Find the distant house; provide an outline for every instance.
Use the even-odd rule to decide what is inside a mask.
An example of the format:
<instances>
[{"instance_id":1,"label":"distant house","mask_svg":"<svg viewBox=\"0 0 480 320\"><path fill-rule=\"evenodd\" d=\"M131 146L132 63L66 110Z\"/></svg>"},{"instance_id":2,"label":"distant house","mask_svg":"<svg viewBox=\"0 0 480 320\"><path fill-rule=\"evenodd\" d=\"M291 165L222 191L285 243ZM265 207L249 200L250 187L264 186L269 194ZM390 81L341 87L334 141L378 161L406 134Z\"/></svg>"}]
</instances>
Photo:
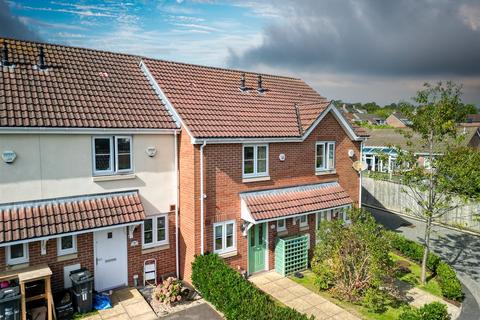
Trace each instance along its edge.
<instances>
[{"instance_id":1,"label":"distant house","mask_svg":"<svg viewBox=\"0 0 480 320\"><path fill-rule=\"evenodd\" d=\"M362 160L367 166L368 171L390 172L394 167L397 156L397 149L408 150L414 152L418 157L419 164L429 168L428 149L419 136L415 134L411 137L412 144L409 145L406 138L396 129L374 129L369 131L370 136L362 148ZM458 127L458 134L465 137L459 144L470 147L480 150L480 127L462 127ZM444 153L448 142L437 147L434 151L435 155L440 155Z\"/></svg>"},{"instance_id":2,"label":"distant house","mask_svg":"<svg viewBox=\"0 0 480 320\"><path fill-rule=\"evenodd\" d=\"M386 123L386 119L374 114L362 113L352 113L352 121L356 123L367 123L371 125L385 125Z\"/></svg>"},{"instance_id":3,"label":"distant house","mask_svg":"<svg viewBox=\"0 0 480 320\"><path fill-rule=\"evenodd\" d=\"M466 118L466 123L472 124L476 124L480 126L480 114L468 114Z\"/></svg>"},{"instance_id":4,"label":"distant house","mask_svg":"<svg viewBox=\"0 0 480 320\"><path fill-rule=\"evenodd\" d=\"M393 112L386 120L386 124L391 126L395 128L406 128L413 123L408 119L405 115L400 112Z\"/></svg>"}]
</instances>

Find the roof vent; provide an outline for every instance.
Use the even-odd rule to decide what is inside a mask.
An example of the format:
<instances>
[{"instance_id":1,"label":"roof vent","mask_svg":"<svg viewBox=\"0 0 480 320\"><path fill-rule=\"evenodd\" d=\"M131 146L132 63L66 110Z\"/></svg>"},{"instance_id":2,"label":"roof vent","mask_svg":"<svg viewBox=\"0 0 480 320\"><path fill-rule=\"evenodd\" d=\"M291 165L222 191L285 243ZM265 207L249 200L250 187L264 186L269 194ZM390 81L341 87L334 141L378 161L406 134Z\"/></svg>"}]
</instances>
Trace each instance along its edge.
<instances>
[{"instance_id":1,"label":"roof vent","mask_svg":"<svg viewBox=\"0 0 480 320\"><path fill-rule=\"evenodd\" d=\"M4 66L9 66L13 65L9 62L8 52L8 48L7 43L5 40L3 43L1 59L1 65Z\"/></svg>"},{"instance_id":2,"label":"roof vent","mask_svg":"<svg viewBox=\"0 0 480 320\"><path fill-rule=\"evenodd\" d=\"M41 47L39 47L38 61L37 66L38 69L43 70L47 69L47 65L45 63L45 56L44 49L41 45Z\"/></svg>"},{"instance_id":3,"label":"roof vent","mask_svg":"<svg viewBox=\"0 0 480 320\"><path fill-rule=\"evenodd\" d=\"M260 75L258 75L257 84L257 90L259 93L263 93L265 90L262 85L262 76Z\"/></svg>"},{"instance_id":4,"label":"roof vent","mask_svg":"<svg viewBox=\"0 0 480 320\"><path fill-rule=\"evenodd\" d=\"M240 81L240 89L241 91L245 91L247 89L246 86L245 73L242 73Z\"/></svg>"}]
</instances>

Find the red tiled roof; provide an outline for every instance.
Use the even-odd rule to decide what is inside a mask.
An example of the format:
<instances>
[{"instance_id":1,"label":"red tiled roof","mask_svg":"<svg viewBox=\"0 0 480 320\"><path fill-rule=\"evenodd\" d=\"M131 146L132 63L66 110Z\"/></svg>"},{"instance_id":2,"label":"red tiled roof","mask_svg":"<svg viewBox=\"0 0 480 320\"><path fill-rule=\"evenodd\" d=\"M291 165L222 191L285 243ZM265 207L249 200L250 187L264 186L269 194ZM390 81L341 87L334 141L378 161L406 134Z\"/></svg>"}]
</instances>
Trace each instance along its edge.
<instances>
[{"instance_id":1,"label":"red tiled roof","mask_svg":"<svg viewBox=\"0 0 480 320\"><path fill-rule=\"evenodd\" d=\"M193 136L197 138L235 138L302 137L301 131L310 126L330 102L301 80L293 78L262 74L263 94L257 91L257 80L258 74L249 72L202 66L150 59L145 59L145 64L166 96L175 108ZM240 80L244 73L247 90L240 90ZM301 112L298 116L295 104Z\"/></svg>"},{"instance_id":2,"label":"red tiled roof","mask_svg":"<svg viewBox=\"0 0 480 320\"><path fill-rule=\"evenodd\" d=\"M0 243L58 235L60 234L135 222L144 220L145 216L144 209L137 192L125 192L119 193L46 200L12 204L0 205Z\"/></svg>"},{"instance_id":3,"label":"red tiled roof","mask_svg":"<svg viewBox=\"0 0 480 320\"><path fill-rule=\"evenodd\" d=\"M9 59L16 67L1 67L0 84L0 127L123 128L171 129L177 127L139 67L140 57L80 48L7 39L0 38L0 49L4 40L8 44ZM35 70L33 66L38 62L39 46L43 46L48 70Z\"/></svg>"},{"instance_id":4,"label":"red tiled roof","mask_svg":"<svg viewBox=\"0 0 480 320\"><path fill-rule=\"evenodd\" d=\"M242 199L245 203L253 219L257 221L268 219L285 217L346 205L351 204L353 201L347 193L337 182L331 183L298 186L294 187L245 193L241 194Z\"/></svg>"}]
</instances>

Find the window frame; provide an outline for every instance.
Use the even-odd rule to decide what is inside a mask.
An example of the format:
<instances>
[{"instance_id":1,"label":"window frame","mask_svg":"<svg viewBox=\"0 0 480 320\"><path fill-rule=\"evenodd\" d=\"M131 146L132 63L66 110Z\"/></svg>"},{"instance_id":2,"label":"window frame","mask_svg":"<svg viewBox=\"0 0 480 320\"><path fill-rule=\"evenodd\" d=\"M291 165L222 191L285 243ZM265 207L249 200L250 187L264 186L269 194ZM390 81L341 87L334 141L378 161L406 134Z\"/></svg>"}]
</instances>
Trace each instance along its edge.
<instances>
[{"instance_id":1,"label":"window frame","mask_svg":"<svg viewBox=\"0 0 480 320\"><path fill-rule=\"evenodd\" d=\"M130 173L134 171L133 164L134 166L133 155L133 135L97 135L92 137L92 170L94 176L101 176L123 174ZM110 149L109 147L110 155L110 170L97 170L96 166L96 162L95 141L98 139L108 139L110 144ZM123 138L129 140L130 152L130 169L118 169L118 140Z\"/></svg>"},{"instance_id":2,"label":"window frame","mask_svg":"<svg viewBox=\"0 0 480 320\"><path fill-rule=\"evenodd\" d=\"M331 172L336 170L336 145L335 141L317 141L315 144L315 171L318 172ZM323 160L322 167L317 167L318 149L318 145L323 145ZM333 145L333 157L332 161L333 163L333 167L330 167L329 163L330 161L330 151L332 147Z\"/></svg>"},{"instance_id":3,"label":"window frame","mask_svg":"<svg viewBox=\"0 0 480 320\"><path fill-rule=\"evenodd\" d=\"M280 232L287 231L286 222L286 218L281 219L277 220L277 232ZM282 221L283 221L284 224L283 227L280 227L279 222Z\"/></svg>"},{"instance_id":4,"label":"window frame","mask_svg":"<svg viewBox=\"0 0 480 320\"><path fill-rule=\"evenodd\" d=\"M236 238L237 234L236 227L236 221L234 220L226 220L228 221L217 222L213 224L213 252L219 254L223 254L236 251L237 247L237 243ZM219 226L223 227L222 228L222 248L219 250L215 248L215 243L216 239L215 234L215 229ZM233 242L231 247L226 247L227 237L227 225L230 225L228 224L233 224Z\"/></svg>"},{"instance_id":5,"label":"window frame","mask_svg":"<svg viewBox=\"0 0 480 320\"><path fill-rule=\"evenodd\" d=\"M74 254L78 252L77 249L77 236L75 235L67 235L69 236L65 236L57 238L57 256L62 256L72 254ZM62 249L62 243L61 239L65 237L69 237L71 236L72 238L72 248L66 249Z\"/></svg>"},{"instance_id":6,"label":"window frame","mask_svg":"<svg viewBox=\"0 0 480 320\"><path fill-rule=\"evenodd\" d=\"M155 247L169 244L169 227L168 214L157 214L159 215L148 216L142 223L141 234L142 232L142 248L153 248ZM152 243L145 244L145 237L144 222L147 220L152 220ZM164 218L165 220L165 239L160 241L158 241L158 218Z\"/></svg>"},{"instance_id":7,"label":"window frame","mask_svg":"<svg viewBox=\"0 0 480 320\"><path fill-rule=\"evenodd\" d=\"M309 223L308 225L308 215L303 215L299 217L299 227L302 228L308 227ZM302 218L305 217L305 222L302 222Z\"/></svg>"},{"instance_id":8,"label":"window frame","mask_svg":"<svg viewBox=\"0 0 480 320\"><path fill-rule=\"evenodd\" d=\"M267 144L243 144L242 149L242 177L245 178L264 177L268 177L269 175L269 145ZM253 157L253 173L245 173L245 148L247 148L248 147L253 147L254 154ZM258 170L258 148L261 147L265 147L266 149L266 160L265 158L266 164L266 171L264 172L259 173Z\"/></svg>"},{"instance_id":9,"label":"window frame","mask_svg":"<svg viewBox=\"0 0 480 320\"><path fill-rule=\"evenodd\" d=\"M23 257L19 258L11 258L11 246L7 246L5 251L6 253L6 264L9 265L17 265L22 264L29 263L29 244L27 243L18 243L17 245L19 244L23 246Z\"/></svg>"}]
</instances>

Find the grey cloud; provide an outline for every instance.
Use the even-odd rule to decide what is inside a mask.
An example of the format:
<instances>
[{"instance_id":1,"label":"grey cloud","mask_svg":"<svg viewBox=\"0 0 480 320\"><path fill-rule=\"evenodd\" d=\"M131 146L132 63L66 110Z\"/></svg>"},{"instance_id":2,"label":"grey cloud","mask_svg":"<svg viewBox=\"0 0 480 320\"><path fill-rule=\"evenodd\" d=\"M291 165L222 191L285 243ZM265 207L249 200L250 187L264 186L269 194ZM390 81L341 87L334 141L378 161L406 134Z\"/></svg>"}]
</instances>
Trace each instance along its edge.
<instances>
[{"instance_id":1,"label":"grey cloud","mask_svg":"<svg viewBox=\"0 0 480 320\"><path fill-rule=\"evenodd\" d=\"M265 28L263 34L263 41L259 46L250 48L239 55L230 50L229 65L247 67L258 65L290 67L296 70L318 70L324 72L339 72L349 74L372 74L388 76L435 75L458 75L473 76L480 75L480 3L475 0L408 0L390 1L368 0L306 0L302 1L284 0L280 3L275 1L277 8L283 8L282 17Z\"/></svg>"},{"instance_id":2,"label":"grey cloud","mask_svg":"<svg viewBox=\"0 0 480 320\"><path fill-rule=\"evenodd\" d=\"M0 0L0 36L5 37L27 40L39 41L42 38L36 32L32 30L17 17L12 14L8 5L4 0Z\"/></svg>"}]
</instances>

